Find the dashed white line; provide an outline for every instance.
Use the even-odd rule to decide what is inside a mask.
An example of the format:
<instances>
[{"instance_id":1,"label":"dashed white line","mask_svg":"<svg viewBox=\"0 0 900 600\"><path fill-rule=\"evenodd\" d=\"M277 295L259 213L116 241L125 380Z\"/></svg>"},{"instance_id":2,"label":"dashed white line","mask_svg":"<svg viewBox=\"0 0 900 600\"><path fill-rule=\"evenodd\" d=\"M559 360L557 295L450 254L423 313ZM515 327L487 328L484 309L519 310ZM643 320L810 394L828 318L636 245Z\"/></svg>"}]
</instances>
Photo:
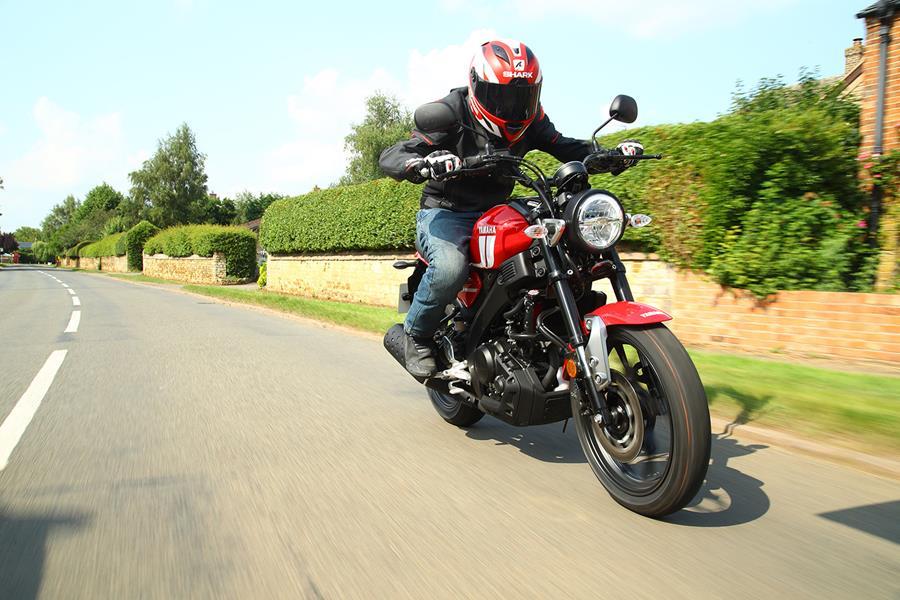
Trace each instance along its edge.
<instances>
[{"instance_id":1,"label":"dashed white line","mask_svg":"<svg viewBox=\"0 0 900 600\"><path fill-rule=\"evenodd\" d=\"M69 294L74 296L76 292L70 288L67 290Z\"/></svg>"},{"instance_id":2,"label":"dashed white line","mask_svg":"<svg viewBox=\"0 0 900 600\"><path fill-rule=\"evenodd\" d=\"M69 288L69 286L67 284L63 283L62 282L62 286L65 288Z\"/></svg>"},{"instance_id":3,"label":"dashed white line","mask_svg":"<svg viewBox=\"0 0 900 600\"><path fill-rule=\"evenodd\" d=\"M67 350L55 350L50 355L25 392L0 426L0 470L5 469L8 464L10 456L30 423L52 383L54 378L65 358Z\"/></svg>"},{"instance_id":4,"label":"dashed white line","mask_svg":"<svg viewBox=\"0 0 900 600\"><path fill-rule=\"evenodd\" d=\"M73 333L77 332L80 321L81 314L81 310L74 310L71 315L70 320L64 332L67 333Z\"/></svg>"},{"instance_id":5,"label":"dashed white line","mask_svg":"<svg viewBox=\"0 0 900 600\"><path fill-rule=\"evenodd\" d=\"M81 304L80 300L77 296L73 296L72 298L72 302L74 306L81 306Z\"/></svg>"}]
</instances>

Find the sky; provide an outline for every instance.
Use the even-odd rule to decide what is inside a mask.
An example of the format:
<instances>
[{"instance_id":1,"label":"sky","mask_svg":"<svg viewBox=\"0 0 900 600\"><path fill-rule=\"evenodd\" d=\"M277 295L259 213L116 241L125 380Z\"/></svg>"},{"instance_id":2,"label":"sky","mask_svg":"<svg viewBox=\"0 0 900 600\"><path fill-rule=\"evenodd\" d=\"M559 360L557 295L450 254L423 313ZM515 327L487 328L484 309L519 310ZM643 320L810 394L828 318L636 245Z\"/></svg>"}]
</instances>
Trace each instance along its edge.
<instances>
[{"instance_id":1,"label":"sky","mask_svg":"<svg viewBox=\"0 0 900 600\"><path fill-rule=\"evenodd\" d=\"M844 49L865 30L854 14L870 3L865 0L502 0L435 0L428 2L344 2L157 0L152 2L0 0L0 179L0 230L11 231L22 225L38 226L52 206L71 194L79 198L102 181L128 193L129 177L183 121L194 131L200 151L206 154L209 191L232 197L243 190L295 195L336 181L346 168L343 138L365 114L364 98L379 90L393 94L411 109L465 83L469 58L480 43L495 37L521 39L535 51L544 72L542 104L560 132L585 139L604 116L613 96L622 92L637 98L640 116L634 126L712 119L727 111L738 80L750 87L761 78L781 75L793 82L803 67L827 76L843 73Z\"/></svg>"}]
</instances>

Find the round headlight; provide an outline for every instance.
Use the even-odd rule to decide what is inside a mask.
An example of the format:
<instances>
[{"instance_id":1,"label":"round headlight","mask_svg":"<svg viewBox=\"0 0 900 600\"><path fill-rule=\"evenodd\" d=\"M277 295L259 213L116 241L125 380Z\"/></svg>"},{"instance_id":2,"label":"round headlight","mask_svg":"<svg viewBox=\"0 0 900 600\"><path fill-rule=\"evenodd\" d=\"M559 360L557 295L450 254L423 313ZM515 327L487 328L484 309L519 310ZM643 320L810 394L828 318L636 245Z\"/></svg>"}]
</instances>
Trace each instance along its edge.
<instances>
[{"instance_id":1,"label":"round headlight","mask_svg":"<svg viewBox=\"0 0 900 600\"><path fill-rule=\"evenodd\" d=\"M569 225L568 229L573 233L577 245L590 252L601 252L618 242L625 229L624 212L620 203L615 197L608 193L597 190L589 190L569 202L567 218Z\"/></svg>"}]
</instances>

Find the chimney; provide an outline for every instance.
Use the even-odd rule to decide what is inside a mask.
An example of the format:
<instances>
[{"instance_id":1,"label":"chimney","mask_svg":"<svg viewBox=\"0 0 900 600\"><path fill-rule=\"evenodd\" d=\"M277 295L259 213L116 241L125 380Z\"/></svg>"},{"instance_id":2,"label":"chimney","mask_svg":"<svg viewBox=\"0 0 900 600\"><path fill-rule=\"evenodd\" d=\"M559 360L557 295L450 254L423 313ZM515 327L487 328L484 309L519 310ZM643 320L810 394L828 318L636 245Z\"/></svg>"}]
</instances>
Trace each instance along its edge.
<instances>
[{"instance_id":1,"label":"chimney","mask_svg":"<svg viewBox=\"0 0 900 600\"><path fill-rule=\"evenodd\" d=\"M845 76L855 69L862 61L864 52L862 42L862 38L854 38L852 46L845 50L845 69L844 74Z\"/></svg>"}]
</instances>

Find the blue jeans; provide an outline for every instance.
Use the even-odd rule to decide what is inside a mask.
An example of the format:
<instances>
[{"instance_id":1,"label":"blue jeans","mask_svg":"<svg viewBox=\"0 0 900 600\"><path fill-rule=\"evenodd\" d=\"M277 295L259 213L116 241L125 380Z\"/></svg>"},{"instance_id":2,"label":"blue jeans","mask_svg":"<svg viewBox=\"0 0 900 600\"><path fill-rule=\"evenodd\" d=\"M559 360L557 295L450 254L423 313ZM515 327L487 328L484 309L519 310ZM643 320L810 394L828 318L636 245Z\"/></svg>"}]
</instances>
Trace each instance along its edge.
<instances>
[{"instance_id":1,"label":"blue jeans","mask_svg":"<svg viewBox=\"0 0 900 600\"><path fill-rule=\"evenodd\" d=\"M428 266L414 295L404 326L406 332L417 337L431 337L445 317L446 306L452 302L469 276L469 245L473 227L482 212L457 212L439 208L418 210L416 217L417 240L420 251L428 262Z\"/></svg>"}]
</instances>

